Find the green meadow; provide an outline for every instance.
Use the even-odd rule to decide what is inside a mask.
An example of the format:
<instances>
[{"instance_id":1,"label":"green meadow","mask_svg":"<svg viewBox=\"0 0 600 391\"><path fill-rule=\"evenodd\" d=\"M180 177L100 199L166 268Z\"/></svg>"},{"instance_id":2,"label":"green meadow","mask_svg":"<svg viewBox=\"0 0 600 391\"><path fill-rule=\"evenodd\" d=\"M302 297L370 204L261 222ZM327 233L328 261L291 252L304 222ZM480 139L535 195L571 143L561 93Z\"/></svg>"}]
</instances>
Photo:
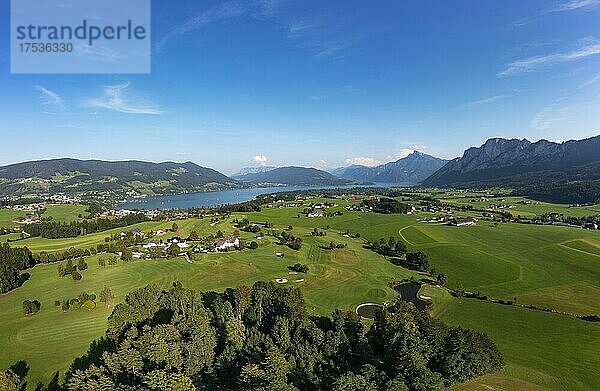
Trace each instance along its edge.
<instances>
[{"instance_id":1,"label":"green meadow","mask_svg":"<svg viewBox=\"0 0 600 391\"><path fill-rule=\"evenodd\" d=\"M65 313L52 303L74 297L83 291L98 294L104 285L112 289L117 304L127 292L151 283L165 287L178 280L188 287L203 290L217 290L262 280L288 279L287 285L302 288L310 314L326 314L336 308L352 310L361 302L388 302L398 296L388 284L399 279L422 276L364 248L364 241L394 236L405 240L410 251L426 251L436 270L448 274L448 288L461 288L497 299L517 300L518 305L532 304L578 315L600 314L600 233L573 228L515 224L495 224L480 220L475 226L459 227L417 221L430 214L396 215L350 212L343 209L346 201L338 200L343 216L306 218L299 208L267 208L255 213L237 213L215 225L208 218L177 221L179 235L185 237L195 230L201 236L221 231L230 235L234 229L232 219L248 218L252 222L272 222L276 231L293 227L290 233L303 238L302 250L296 251L276 244L270 235L257 240L260 248L220 254L195 254L191 265L181 258L153 261L139 260L101 269L97 264L98 255L86 257L89 268L82 272L82 281L58 277L56 265L39 265L28 271L30 277L21 288L0 297L0 344L5 352L0 358L0 367L5 367L22 358L31 366L29 381L32 386L39 380L48 380L58 368L64 373L72 359L84 353L90 341L102 335L111 309L103 304L92 310L72 309ZM455 387L460 390L511 389L559 389L592 390L600 383L600 354L600 323L586 322L575 317L473 299L456 299L444 288L423 285L421 293L434 301L432 314L448 323L484 331L496 342L505 355L506 366L501 372ZM61 251L71 247L88 248L104 241L104 237L123 228L70 239L53 240L32 237L12 244L16 246L27 246L33 251ZM41 312L28 318L22 315L21 302L36 299L43 303ZM173 222L149 222L135 225L145 231L170 228ZM308 274L291 274L286 267L298 262L310 266ZM331 250L326 248L330 241L348 244L347 248ZM327 237L314 237L309 234L314 228L325 229ZM362 234L360 239L343 236L346 230ZM254 235L242 232L243 241L254 240ZM549 209L567 208L560 205L547 205ZM274 254L281 251L286 255L280 258Z\"/></svg>"}]
</instances>

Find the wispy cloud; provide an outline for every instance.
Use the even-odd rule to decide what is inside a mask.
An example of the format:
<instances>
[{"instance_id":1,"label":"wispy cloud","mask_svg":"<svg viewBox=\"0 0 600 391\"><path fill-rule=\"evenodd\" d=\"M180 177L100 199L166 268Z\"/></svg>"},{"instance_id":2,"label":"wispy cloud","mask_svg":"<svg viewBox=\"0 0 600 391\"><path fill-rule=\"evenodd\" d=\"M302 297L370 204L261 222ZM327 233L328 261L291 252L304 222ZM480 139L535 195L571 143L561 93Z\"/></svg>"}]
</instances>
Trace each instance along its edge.
<instances>
[{"instance_id":1,"label":"wispy cloud","mask_svg":"<svg viewBox=\"0 0 600 391\"><path fill-rule=\"evenodd\" d=\"M600 72L593 76L578 87L578 90L583 89L600 81Z\"/></svg>"},{"instance_id":2,"label":"wispy cloud","mask_svg":"<svg viewBox=\"0 0 600 391\"><path fill-rule=\"evenodd\" d=\"M322 60L327 59L340 60L346 58L350 53L352 48L361 42L364 38L364 34L360 33L354 24L348 21L344 22L337 21L333 22L331 17L326 15L313 16L310 20L294 20L287 22L281 22L287 33L287 37L297 46L312 52L313 58Z\"/></svg>"},{"instance_id":3,"label":"wispy cloud","mask_svg":"<svg viewBox=\"0 0 600 391\"><path fill-rule=\"evenodd\" d=\"M60 109L64 108L64 104L63 100L60 95L46 88L36 84L35 88L40 94L40 98L42 105L49 106L53 106Z\"/></svg>"},{"instance_id":4,"label":"wispy cloud","mask_svg":"<svg viewBox=\"0 0 600 391\"><path fill-rule=\"evenodd\" d=\"M562 98L542 109L542 110L535 114L530 123L530 127L537 130L547 130L557 123L569 119L575 110L577 108L573 105L565 103L566 98Z\"/></svg>"},{"instance_id":5,"label":"wispy cloud","mask_svg":"<svg viewBox=\"0 0 600 391\"><path fill-rule=\"evenodd\" d=\"M115 62L123 59L123 56L119 53L107 47L94 47L86 45L76 45L75 50L75 55L84 58L102 61L107 62Z\"/></svg>"},{"instance_id":6,"label":"wispy cloud","mask_svg":"<svg viewBox=\"0 0 600 391\"><path fill-rule=\"evenodd\" d=\"M556 64L574 61L583 59L600 54L600 42L593 40L587 39L575 50L565 52L529 57L517 60L508 64L504 70L498 73L498 77L503 77L512 76L518 74L533 72Z\"/></svg>"},{"instance_id":7,"label":"wispy cloud","mask_svg":"<svg viewBox=\"0 0 600 391\"><path fill-rule=\"evenodd\" d=\"M459 110L464 110L481 106L493 103L504 99L508 97L507 95L497 95L490 97L473 101L467 103L459 107Z\"/></svg>"},{"instance_id":8,"label":"wispy cloud","mask_svg":"<svg viewBox=\"0 0 600 391\"><path fill-rule=\"evenodd\" d=\"M186 35L203 28L218 21L240 17L252 12L254 12L268 18L272 17L275 13L276 8L280 1L278 0L261 0L243 1L231 0L207 9L187 19L181 24L173 28L154 45L154 51L159 54L169 41L180 36Z\"/></svg>"},{"instance_id":9,"label":"wispy cloud","mask_svg":"<svg viewBox=\"0 0 600 391\"><path fill-rule=\"evenodd\" d=\"M162 111L152 105L142 102L138 99L133 100L124 94L129 87L130 83L121 83L123 84L112 85L104 87L104 94L102 97L88 100L85 104L86 107L99 108L130 114L144 114L153 115L162 114Z\"/></svg>"},{"instance_id":10,"label":"wispy cloud","mask_svg":"<svg viewBox=\"0 0 600 391\"><path fill-rule=\"evenodd\" d=\"M571 11L580 9L584 9L591 8L595 6L600 5L600 0L570 0L572 1L563 2L552 7L546 10L546 13L559 12Z\"/></svg>"},{"instance_id":11,"label":"wispy cloud","mask_svg":"<svg viewBox=\"0 0 600 391\"><path fill-rule=\"evenodd\" d=\"M154 46L154 53L160 53L170 41L199 30L219 21L244 17L252 17L269 21L281 27L292 44L310 51L315 59L331 59L338 60L347 57L350 49L363 39L363 34L357 31L356 24L351 21L340 21L337 13L325 13L313 14L306 20L295 18L289 13L284 15L284 5L302 7L301 3L295 3L283 0L230 0L202 11L187 19L171 29L168 33L158 40Z\"/></svg>"},{"instance_id":12,"label":"wispy cloud","mask_svg":"<svg viewBox=\"0 0 600 391\"><path fill-rule=\"evenodd\" d=\"M287 27L287 34L288 38L292 39L296 39L301 38L307 35L314 27L313 25L305 21L297 21L290 23Z\"/></svg>"},{"instance_id":13,"label":"wispy cloud","mask_svg":"<svg viewBox=\"0 0 600 391\"><path fill-rule=\"evenodd\" d=\"M349 94L354 92L357 90L355 86L351 84L348 84L332 90L328 92L322 92L314 94L308 97L311 100L320 101L336 96L343 94Z\"/></svg>"},{"instance_id":14,"label":"wispy cloud","mask_svg":"<svg viewBox=\"0 0 600 391\"><path fill-rule=\"evenodd\" d=\"M360 157L349 158L344 161L348 165L359 165L371 167L377 166L382 164L382 162L376 159L368 157L358 156Z\"/></svg>"},{"instance_id":15,"label":"wispy cloud","mask_svg":"<svg viewBox=\"0 0 600 391\"><path fill-rule=\"evenodd\" d=\"M544 9L535 15L523 18L514 23L514 26L519 27L527 25L536 21L542 16L557 13L582 10L581 11L592 9L596 6L600 5L600 0L571 0L567 1L559 2L549 7Z\"/></svg>"}]
</instances>

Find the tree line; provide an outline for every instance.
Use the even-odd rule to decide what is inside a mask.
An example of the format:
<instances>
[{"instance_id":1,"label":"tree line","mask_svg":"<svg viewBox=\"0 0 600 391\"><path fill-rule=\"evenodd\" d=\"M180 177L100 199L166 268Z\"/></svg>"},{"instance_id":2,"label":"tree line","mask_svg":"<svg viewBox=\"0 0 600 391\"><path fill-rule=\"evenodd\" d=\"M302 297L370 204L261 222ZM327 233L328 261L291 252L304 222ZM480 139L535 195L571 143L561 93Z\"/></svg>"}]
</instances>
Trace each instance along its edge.
<instances>
[{"instance_id":1,"label":"tree line","mask_svg":"<svg viewBox=\"0 0 600 391\"><path fill-rule=\"evenodd\" d=\"M27 225L26 232L33 237L41 237L51 239L70 238L91 233L99 232L140 223L150 220L142 213L138 213L128 215L123 217L110 219L108 218L100 218L92 220L87 220L75 221L68 223L55 222L50 220L45 220L41 222Z\"/></svg>"}]
</instances>

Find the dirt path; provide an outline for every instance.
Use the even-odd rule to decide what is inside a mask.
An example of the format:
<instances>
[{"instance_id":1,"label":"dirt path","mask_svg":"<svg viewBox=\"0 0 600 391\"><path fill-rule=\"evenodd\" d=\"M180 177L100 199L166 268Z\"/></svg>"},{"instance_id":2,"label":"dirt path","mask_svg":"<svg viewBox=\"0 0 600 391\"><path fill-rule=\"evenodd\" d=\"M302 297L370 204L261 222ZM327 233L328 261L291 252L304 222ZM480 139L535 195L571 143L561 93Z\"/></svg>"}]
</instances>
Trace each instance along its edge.
<instances>
[{"instance_id":1,"label":"dirt path","mask_svg":"<svg viewBox=\"0 0 600 391\"><path fill-rule=\"evenodd\" d=\"M413 225L408 226L404 227L398 231L398 233L402 240L404 240L407 244L415 246L417 244L407 239L406 238L402 233L405 229L413 227Z\"/></svg>"}]
</instances>

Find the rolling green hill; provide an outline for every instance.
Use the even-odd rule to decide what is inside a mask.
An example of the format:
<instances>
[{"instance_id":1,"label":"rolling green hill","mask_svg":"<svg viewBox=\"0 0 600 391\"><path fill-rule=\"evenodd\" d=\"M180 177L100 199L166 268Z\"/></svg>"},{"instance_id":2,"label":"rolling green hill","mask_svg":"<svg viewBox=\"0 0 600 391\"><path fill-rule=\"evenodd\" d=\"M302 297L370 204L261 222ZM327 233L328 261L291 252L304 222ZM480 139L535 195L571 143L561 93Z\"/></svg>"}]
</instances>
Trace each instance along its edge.
<instances>
[{"instance_id":1,"label":"rolling green hill","mask_svg":"<svg viewBox=\"0 0 600 391\"><path fill-rule=\"evenodd\" d=\"M75 192L98 190L109 190L132 189L153 193L173 193L203 189L211 185L232 186L236 181L212 169L199 166L191 162L179 163L169 162L157 163L138 161L111 161L66 159L58 159L26 162L0 167L0 178L4 179L0 184L0 194Z\"/></svg>"}]
</instances>

